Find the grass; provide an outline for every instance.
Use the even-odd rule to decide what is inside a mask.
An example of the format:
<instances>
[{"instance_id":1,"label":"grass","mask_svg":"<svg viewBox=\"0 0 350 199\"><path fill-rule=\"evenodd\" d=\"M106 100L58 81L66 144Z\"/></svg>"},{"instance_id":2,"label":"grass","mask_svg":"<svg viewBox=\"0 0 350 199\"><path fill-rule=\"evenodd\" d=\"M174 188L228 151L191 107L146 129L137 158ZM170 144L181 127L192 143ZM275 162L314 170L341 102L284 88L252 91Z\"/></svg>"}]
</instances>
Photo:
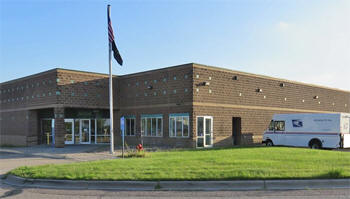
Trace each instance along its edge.
<instances>
[{"instance_id":1,"label":"grass","mask_svg":"<svg viewBox=\"0 0 350 199\"><path fill-rule=\"evenodd\" d=\"M241 180L264 179L302 179L325 178L350 178L350 153L344 152L325 150L315 150L300 148L274 147L249 147L247 148L213 149L207 150L179 150L164 152L156 152L150 153L144 158L134 158L107 160L75 163L62 165L47 165L28 167L20 167L11 171L10 173L19 176L29 178L85 180L152 180L156 181L165 180Z\"/></svg>"}]
</instances>

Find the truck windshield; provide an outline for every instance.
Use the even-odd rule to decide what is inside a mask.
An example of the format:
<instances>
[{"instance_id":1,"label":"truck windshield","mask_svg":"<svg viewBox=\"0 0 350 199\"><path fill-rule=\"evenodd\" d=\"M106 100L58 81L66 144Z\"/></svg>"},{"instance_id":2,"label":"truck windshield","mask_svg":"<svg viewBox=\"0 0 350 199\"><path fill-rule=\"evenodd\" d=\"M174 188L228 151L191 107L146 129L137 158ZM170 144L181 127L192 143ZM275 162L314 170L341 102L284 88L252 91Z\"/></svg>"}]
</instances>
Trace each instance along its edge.
<instances>
[{"instance_id":1,"label":"truck windshield","mask_svg":"<svg viewBox=\"0 0 350 199\"><path fill-rule=\"evenodd\" d=\"M272 119L269 125L268 130L273 131L274 129L274 122Z\"/></svg>"}]
</instances>

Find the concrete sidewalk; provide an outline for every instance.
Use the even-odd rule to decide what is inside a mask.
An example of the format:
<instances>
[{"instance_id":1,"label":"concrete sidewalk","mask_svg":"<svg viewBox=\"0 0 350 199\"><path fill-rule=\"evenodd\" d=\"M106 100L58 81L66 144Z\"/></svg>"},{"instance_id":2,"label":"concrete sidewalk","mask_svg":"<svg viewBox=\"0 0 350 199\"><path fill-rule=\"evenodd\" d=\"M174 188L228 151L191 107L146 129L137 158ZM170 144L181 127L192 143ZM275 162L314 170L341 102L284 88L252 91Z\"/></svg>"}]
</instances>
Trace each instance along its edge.
<instances>
[{"instance_id":1,"label":"concrete sidewalk","mask_svg":"<svg viewBox=\"0 0 350 199\"><path fill-rule=\"evenodd\" d=\"M111 155L109 152L109 145L70 145L63 148L55 148L51 146L43 145L37 145L39 146L25 147L1 147L0 150L0 176L17 167L22 166L30 166L46 164L60 164L76 162L85 161L89 161L107 159L111 159L115 158L119 154L119 150L116 150L116 155Z\"/></svg>"},{"instance_id":2,"label":"concrete sidewalk","mask_svg":"<svg viewBox=\"0 0 350 199\"><path fill-rule=\"evenodd\" d=\"M157 181L89 181L61 180L39 179L27 179L11 175L8 175L6 179L2 182L12 186L28 188L65 189L74 190L74 189L81 190L107 190L140 191L153 191L157 190L168 191L221 191L252 190L290 190L313 189L350 189L350 179L326 179L304 180L258 180L236 181Z\"/></svg>"}]
</instances>

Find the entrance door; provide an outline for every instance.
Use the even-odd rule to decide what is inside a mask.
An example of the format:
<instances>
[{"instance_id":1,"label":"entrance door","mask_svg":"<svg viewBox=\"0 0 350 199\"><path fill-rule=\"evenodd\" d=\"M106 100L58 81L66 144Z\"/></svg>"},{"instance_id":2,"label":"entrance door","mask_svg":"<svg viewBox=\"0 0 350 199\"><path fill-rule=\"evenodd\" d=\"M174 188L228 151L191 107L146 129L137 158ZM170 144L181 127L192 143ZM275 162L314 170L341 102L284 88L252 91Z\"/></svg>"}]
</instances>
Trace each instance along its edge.
<instances>
[{"instance_id":1,"label":"entrance door","mask_svg":"<svg viewBox=\"0 0 350 199\"><path fill-rule=\"evenodd\" d=\"M91 135L90 137L91 132L91 128L90 119L81 119L80 122L80 144L90 144L91 140Z\"/></svg>"},{"instance_id":2,"label":"entrance door","mask_svg":"<svg viewBox=\"0 0 350 199\"><path fill-rule=\"evenodd\" d=\"M198 116L197 119L197 147L212 147L213 145L213 118L210 116Z\"/></svg>"},{"instance_id":3,"label":"entrance door","mask_svg":"<svg viewBox=\"0 0 350 199\"><path fill-rule=\"evenodd\" d=\"M65 144L74 144L74 120L72 119L67 119L63 120L65 121Z\"/></svg>"},{"instance_id":4,"label":"entrance door","mask_svg":"<svg viewBox=\"0 0 350 199\"><path fill-rule=\"evenodd\" d=\"M233 117L232 120L232 133L233 145L240 145L241 143L241 118L239 117Z\"/></svg>"}]
</instances>

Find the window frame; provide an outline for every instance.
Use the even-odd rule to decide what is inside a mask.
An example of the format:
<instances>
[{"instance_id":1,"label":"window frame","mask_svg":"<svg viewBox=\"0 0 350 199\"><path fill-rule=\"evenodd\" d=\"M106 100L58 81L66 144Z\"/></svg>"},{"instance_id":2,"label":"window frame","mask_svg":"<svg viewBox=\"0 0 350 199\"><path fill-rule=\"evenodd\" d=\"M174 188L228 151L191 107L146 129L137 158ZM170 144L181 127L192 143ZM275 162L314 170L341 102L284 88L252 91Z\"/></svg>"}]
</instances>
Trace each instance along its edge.
<instances>
[{"instance_id":1,"label":"window frame","mask_svg":"<svg viewBox=\"0 0 350 199\"><path fill-rule=\"evenodd\" d=\"M164 133L163 126L164 126L163 123L164 123L163 116L162 114L156 114L148 115L144 114L146 115L141 115L141 121L140 119L141 129L141 136L146 137L163 137L163 131ZM153 128L152 121L155 120L156 120L156 126L154 127L156 130L156 134L154 135L152 135ZM149 130L150 130L148 133L148 120L150 120L150 124L151 126ZM159 124L158 120L161 119L160 126L161 124L160 132L158 132L159 128ZM144 127L142 124L144 120Z\"/></svg>"},{"instance_id":2,"label":"window frame","mask_svg":"<svg viewBox=\"0 0 350 199\"><path fill-rule=\"evenodd\" d=\"M190 118L188 113L178 113L174 114L169 114L169 137L172 138L189 138L190 136ZM181 118L181 124L182 122L181 129L181 136L177 136L177 124L178 118ZM184 136L184 118L187 118L188 122L188 135L186 136ZM174 135L170 132L172 132L171 126L171 122L172 118L174 122L172 126L174 129L175 130Z\"/></svg>"}]
</instances>

